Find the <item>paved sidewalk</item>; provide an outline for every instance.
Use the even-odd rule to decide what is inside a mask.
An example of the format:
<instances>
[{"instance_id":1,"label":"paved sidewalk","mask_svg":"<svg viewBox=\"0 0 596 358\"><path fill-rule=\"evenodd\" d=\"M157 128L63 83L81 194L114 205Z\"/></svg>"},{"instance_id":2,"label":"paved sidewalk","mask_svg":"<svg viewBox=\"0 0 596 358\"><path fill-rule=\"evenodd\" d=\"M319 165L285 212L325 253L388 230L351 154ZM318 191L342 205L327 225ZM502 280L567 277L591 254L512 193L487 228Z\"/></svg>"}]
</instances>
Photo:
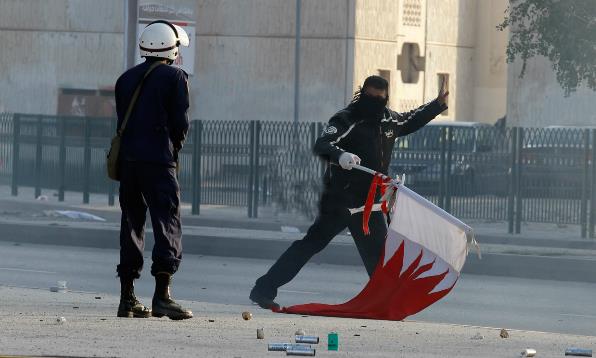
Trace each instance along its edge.
<instances>
[{"instance_id":1,"label":"paved sidewalk","mask_svg":"<svg viewBox=\"0 0 596 358\"><path fill-rule=\"evenodd\" d=\"M483 259L479 260L475 253L471 251L463 273L572 281L596 282L596 240L579 239L579 228L565 227L549 224L527 224L534 229L528 231L523 235L507 235L505 223L483 223L467 222L474 228L483 253ZM0 188L0 240L13 242L105 248L119 248L118 233L120 222L119 206L108 206L106 195L91 196L91 204L82 205L80 193L68 193L64 202L58 202L57 197L48 196L40 200L34 200L32 189L21 189L18 197L10 196L5 185ZM274 260L295 240L301 239L311 222L296 215L276 213L274 208L262 208L260 219L248 219L243 208L204 206L200 216L190 216L190 208L187 204L183 209L184 249L185 253L220 256L267 259ZM362 265L349 232L345 232L334 239L328 248L313 258L313 262L347 265ZM94 214L106 220L102 222L70 219L58 214L55 210L74 210ZM151 249L151 238L146 249ZM502 234L497 229L499 224L502 228ZM153 235L148 228L148 236Z\"/></svg>"},{"instance_id":2,"label":"paved sidewalk","mask_svg":"<svg viewBox=\"0 0 596 358\"><path fill-rule=\"evenodd\" d=\"M271 230L278 231L283 225L298 228L303 234L313 221L297 213L288 213L280 212L274 207L259 207L259 218L253 219L247 218L247 207L233 207L218 205L202 205L200 216L191 216L191 205L183 202L182 208L183 224L187 225L228 227ZM596 246L596 239L581 239L579 225L546 223L522 223L521 234L507 234L508 223L504 221L470 220L463 219L467 224L474 228L477 236L501 243L524 245L524 241L528 241L534 246L541 246L534 243L542 242L544 246L562 246L565 241L572 241L585 242ZM83 204L82 192L65 192L65 202L58 202L56 190L42 189L43 200L35 200L33 187L19 187L19 196L13 197L9 186L0 184L0 216L15 214L25 215L30 214L39 216L39 207L30 209L17 205L16 209L10 209L8 203L52 205L76 208L83 211L89 211L119 223L119 214L118 197L115 197L115 206L109 206L107 195L103 194L90 194L90 204Z\"/></svg>"},{"instance_id":3,"label":"paved sidewalk","mask_svg":"<svg viewBox=\"0 0 596 358\"><path fill-rule=\"evenodd\" d=\"M195 312L195 318L180 322L154 318L146 319L125 319L113 317L118 303L118 297L99 293L82 293L78 292L52 293L46 290L0 286L2 301L0 308L0 355L104 357L276 357L286 356L283 352L267 352L267 344L275 342L291 342L296 329L303 329L308 334L320 336L322 342L316 346L316 356L337 357L519 357L521 351L527 348L536 349L538 357L562 357L566 348L574 346L596 350L596 337L513 330L509 331L509 338L500 338L500 327L490 328L409 321L397 322L276 314L250 306L224 305L191 301L183 302ZM339 352L327 351L327 334L331 330L339 333ZM245 322L241 316L242 311L252 311L253 318ZM256 339L256 328L264 328L265 340ZM64 317L65 322L58 322L59 317Z\"/></svg>"}]
</instances>

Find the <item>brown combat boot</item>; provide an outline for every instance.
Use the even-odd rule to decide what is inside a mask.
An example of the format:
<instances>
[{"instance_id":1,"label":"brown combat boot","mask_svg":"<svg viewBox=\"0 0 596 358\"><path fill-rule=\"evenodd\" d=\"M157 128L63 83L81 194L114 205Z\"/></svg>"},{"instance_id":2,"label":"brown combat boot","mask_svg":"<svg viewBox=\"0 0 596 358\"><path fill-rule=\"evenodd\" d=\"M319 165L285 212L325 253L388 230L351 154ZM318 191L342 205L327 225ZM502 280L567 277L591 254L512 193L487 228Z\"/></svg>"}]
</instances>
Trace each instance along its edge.
<instances>
[{"instance_id":1,"label":"brown combat boot","mask_svg":"<svg viewBox=\"0 0 596 358\"><path fill-rule=\"evenodd\" d=\"M193 316L191 311L182 307L171 298L170 291L171 274L163 272L155 274L156 287L155 285L155 291L152 302L152 315L155 317L161 317L166 316L173 320L180 320L192 318Z\"/></svg>"},{"instance_id":2,"label":"brown combat boot","mask_svg":"<svg viewBox=\"0 0 596 358\"><path fill-rule=\"evenodd\" d=\"M134 288L133 279L120 278L121 284L121 294L120 301L117 314L118 317L135 318L147 318L151 316L151 310L143 305L136 297L134 293Z\"/></svg>"}]
</instances>

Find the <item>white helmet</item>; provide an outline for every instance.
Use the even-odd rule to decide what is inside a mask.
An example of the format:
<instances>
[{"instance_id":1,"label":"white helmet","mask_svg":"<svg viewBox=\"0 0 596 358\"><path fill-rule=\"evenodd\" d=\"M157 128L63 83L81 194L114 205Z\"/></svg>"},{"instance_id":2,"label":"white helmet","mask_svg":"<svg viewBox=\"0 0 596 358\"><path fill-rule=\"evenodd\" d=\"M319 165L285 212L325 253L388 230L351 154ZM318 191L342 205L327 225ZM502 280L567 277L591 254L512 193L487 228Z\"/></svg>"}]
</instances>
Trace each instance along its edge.
<instances>
[{"instance_id":1,"label":"white helmet","mask_svg":"<svg viewBox=\"0 0 596 358\"><path fill-rule=\"evenodd\" d=\"M139 46L141 57L155 57L174 60L179 56L179 45L185 46L189 46L189 37L182 27L176 25L164 20L159 20L148 24L141 34Z\"/></svg>"}]
</instances>

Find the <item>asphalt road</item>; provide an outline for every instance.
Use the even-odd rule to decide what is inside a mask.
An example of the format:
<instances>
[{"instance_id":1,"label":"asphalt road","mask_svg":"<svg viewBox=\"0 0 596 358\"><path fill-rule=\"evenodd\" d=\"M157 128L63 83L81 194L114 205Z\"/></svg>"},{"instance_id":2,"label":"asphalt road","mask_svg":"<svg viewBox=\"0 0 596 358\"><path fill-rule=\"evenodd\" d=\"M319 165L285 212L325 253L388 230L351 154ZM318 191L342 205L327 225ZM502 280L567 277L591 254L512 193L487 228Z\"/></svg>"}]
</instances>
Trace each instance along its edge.
<instances>
[{"instance_id":1,"label":"asphalt road","mask_svg":"<svg viewBox=\"0 0 596 358\"><path fill-rule=\"evenodd\" d=\"M525 279L489 276L463 275L453 291L444 299L421 313L408 319L422 321L574 334L591 335L596 331L596 284ZM66 280L69 289L75 291L117 294L120 289L114 268L118 260L118 250L56 246L49 246L0 242L0 285L48 289L59 280ZM213 257L194 255L185 255L180 271L174 279L173 293L176 298L214 303L242 305L248 303L248 294L256 277L265 272L272 262L268 260ZM283 305L311 302L338 303L353 297L361 288L367 279L364 269L356 266L342 266L319 264L308 264L295 280L281 289L278 300ZM149 275L150 259L146 267L146 272L137 283L137 292L149 305L154 283ZM195 312L199 317L202 312Z\"/></svg>"}]
</instances>

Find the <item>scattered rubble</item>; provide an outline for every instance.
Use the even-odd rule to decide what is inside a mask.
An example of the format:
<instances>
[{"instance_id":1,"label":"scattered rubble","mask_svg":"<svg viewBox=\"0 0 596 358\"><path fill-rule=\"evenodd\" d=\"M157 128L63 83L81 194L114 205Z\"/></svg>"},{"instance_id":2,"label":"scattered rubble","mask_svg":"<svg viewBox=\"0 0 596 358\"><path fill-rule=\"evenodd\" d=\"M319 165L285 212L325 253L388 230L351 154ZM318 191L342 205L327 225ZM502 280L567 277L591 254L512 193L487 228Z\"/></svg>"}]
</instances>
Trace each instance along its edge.
<instances>
[{"instance_id":1,"label":"scattered rubble","mask_svg":"<svg viewBox=\"0 0 596 358\"><path fill-rule=\"evenodd\" d=\"M252 313L248 312L249 311L245 311L243 312L242 313L242 318L245 320L250 320L252 317Z\"/></svg>"},{"instance_id":2,"label":"scattered rubble","mask_svg":"<svg viewBox=\"0 0 596 358\"><path fill-rule=\"evenodd\" d=\"M482 334L478 333L475 333L477 334L470 338L473 340L480 340L484 339L484 336Z\"/></svg>"},{"instance_id":3,"label":"scattered rubble","mask_svg":"<svg viewBox=\"0 0 596 358\"><path fill-rule=\"evenodd\" d=\"M503 338L509 338L509 334L507 330L505 329L501 329L500 333L500 337Z\"/></svg>"},{"instance_id":4,"label":"scattered rubble","mask_svg":"<svg viewBox=\"0 0 596 358\"><path fill-rule=\"evenodd\" d=\"M258 328L257 331L257 339L264 339L265 337L264 333L264 329L262 328Z\"/></svg>"}]
</instances>

